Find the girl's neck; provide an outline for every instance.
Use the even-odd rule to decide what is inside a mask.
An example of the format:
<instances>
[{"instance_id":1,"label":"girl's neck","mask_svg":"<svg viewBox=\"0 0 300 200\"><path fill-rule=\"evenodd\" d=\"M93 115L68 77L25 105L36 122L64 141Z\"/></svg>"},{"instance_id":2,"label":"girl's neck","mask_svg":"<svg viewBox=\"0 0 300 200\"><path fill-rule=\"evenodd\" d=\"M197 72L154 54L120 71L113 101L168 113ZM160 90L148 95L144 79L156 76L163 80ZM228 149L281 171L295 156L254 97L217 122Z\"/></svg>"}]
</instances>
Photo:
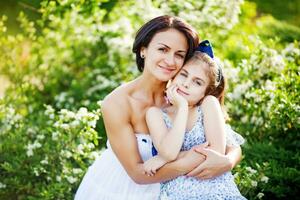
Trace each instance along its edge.
<instances>
[{"instance_id":1,"label":"girl's neck","mask_svg":"<svg viewBox=\"0 0 300 200\"><path fill-rule=\"evenodd\" d=\"M188 112L191 113L195 111L196 109L197 111L198 105L189 105L188 108ZM172 105L168 107L168 109L171 113L176 114L178 109L174 106L173 107Z\"/></svg>"}]
</instances>

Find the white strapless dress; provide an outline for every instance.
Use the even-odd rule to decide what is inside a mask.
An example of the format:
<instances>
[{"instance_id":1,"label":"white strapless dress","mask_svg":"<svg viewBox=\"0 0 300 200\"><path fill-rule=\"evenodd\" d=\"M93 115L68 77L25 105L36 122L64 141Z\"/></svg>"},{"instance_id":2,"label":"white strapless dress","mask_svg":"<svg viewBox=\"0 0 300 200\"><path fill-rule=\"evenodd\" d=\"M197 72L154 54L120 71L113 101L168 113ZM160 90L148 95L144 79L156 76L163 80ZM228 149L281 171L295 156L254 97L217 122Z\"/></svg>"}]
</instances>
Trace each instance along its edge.
<instances>
[{"instance_id":1,"label":"white strapless dress","mask_svg":"<svg viewBox=\"0 0 300 200\"><path fill-rule=\"evenodd\" d=\"M144 200L154 200L158 199L159 194L160 190L160 183L154 184L143 185L137 184L130 178L125 170L115 155L110 146L109 141L107 141L107 149L103 152L101 154L89 168L82 181L77 191L75 196L75 200ZM149 135L145 134L136 134L137 141L140 154L144 162L145 161L152 157L152 141Z\"/></svg>"}]
</instances>

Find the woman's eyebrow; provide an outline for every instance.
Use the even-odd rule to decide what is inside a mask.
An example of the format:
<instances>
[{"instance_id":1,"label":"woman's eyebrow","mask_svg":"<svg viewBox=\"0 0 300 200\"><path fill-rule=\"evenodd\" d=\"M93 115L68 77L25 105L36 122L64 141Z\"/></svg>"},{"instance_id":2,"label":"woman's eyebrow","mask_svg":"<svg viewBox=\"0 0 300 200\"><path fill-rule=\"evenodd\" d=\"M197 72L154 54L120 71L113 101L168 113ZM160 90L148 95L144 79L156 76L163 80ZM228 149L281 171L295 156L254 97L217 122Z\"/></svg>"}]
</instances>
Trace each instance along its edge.
<instances>
[{"instance_id":1,"label":"woman's eyebrow","mask_svg":"<svg viewBox=\"0 0 300 200\"><path fill-rule=\"evenodd\" d=\"M157 43L161 45L162 45L167 48L170 49L171 49L168 45L161 43ZM181 52L186 53L186 50L178 50L178 52Z\"/></svg>"}]
</instances>

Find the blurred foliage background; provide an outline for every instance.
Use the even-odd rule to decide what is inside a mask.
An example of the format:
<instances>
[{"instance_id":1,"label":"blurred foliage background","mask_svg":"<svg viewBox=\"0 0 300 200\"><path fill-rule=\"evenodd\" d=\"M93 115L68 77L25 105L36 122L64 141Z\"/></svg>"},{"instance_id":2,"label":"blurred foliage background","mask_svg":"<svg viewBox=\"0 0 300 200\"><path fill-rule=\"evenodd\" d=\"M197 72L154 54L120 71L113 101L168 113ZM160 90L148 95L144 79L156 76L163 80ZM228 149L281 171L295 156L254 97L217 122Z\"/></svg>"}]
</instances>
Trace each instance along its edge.
<instances>
[{"instance_id":1,"label":"blurred foliage background","mask_svg":"<svg viewBox=\"0 0 300 200\"><path fill-rule=\"evenodd\" d=\"M300 0L274 1L269 0L233 1L179 0L175 1L153 0L126 1L120 0L51 0L45 1L13 0L0 2L0 199L72 199L87 168L105 146L106 138L101 116L101 99L117 86L132 79L138 75L131 49L135 33L143 23L156 16L163 14L175 15L185 19L198 30L201 39L210 39L213 43L216 53L222 61L229 82L226 104L230 117L229 124L247 140L243 147L243 160L234 170L236 181L243 195L250 199L293 199L299 195L300 176L299 169L300 107L299 103L300 81L299 71L300 59L300 11Z\"/></svg>"}]
</instances>

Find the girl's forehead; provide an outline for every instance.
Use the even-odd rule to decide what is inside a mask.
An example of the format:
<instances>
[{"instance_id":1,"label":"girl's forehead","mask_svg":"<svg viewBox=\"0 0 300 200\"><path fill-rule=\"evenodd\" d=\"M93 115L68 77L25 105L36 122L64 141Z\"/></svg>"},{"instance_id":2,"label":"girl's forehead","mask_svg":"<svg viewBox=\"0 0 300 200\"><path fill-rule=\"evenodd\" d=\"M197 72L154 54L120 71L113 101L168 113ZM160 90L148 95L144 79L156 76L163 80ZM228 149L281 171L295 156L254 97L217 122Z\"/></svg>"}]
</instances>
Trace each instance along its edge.
<instances>
[{"instance_id":1,"label":"girl's forehead","mask_svg":"<svg viewBox=\"0 0 300 200\"><path fill-rule=\"evenodd\" d=\"M207 72L208 68L207 64L201 61L196 61L198 62L188 62L182 67L181 71L185 71L191 75L197 77L202 78L207 77Z\"/></svg>"}]
</instances>

